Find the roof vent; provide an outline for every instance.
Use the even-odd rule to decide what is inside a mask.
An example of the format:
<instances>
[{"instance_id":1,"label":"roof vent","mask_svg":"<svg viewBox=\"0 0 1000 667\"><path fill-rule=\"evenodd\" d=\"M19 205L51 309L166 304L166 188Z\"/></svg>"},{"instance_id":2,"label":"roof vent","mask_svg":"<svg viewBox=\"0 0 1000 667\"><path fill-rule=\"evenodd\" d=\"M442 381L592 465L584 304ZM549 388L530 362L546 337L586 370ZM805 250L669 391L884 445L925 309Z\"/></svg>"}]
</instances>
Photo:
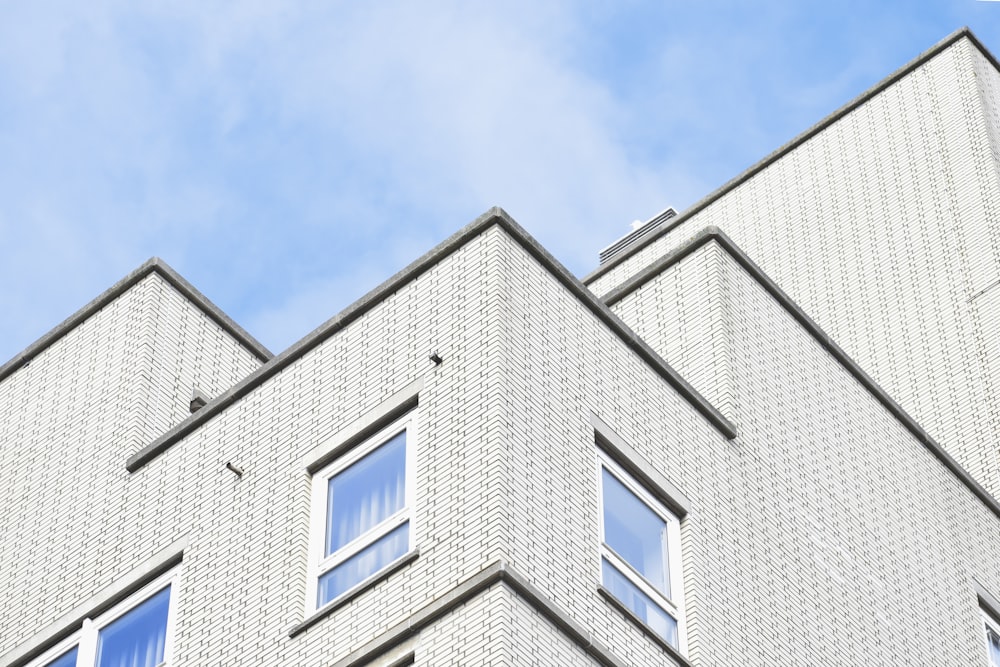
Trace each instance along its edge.
<instances>
[{"instance_id":1,"label":"roof vent","mask_svg":"<svg viewBox=\"0 0 1000 667\"><path fill-rule=\"evenodd\" d=\"M646 222L637 221L632 223L632 231L600 252L600 264L603 265L624 254L632 248L642 243L644 239L652 236L655 232L664 227L668 220L678 215L673 208L669 207Z\"/></svg>"},{"instance_id":2,"label":"roof vent","mask_svg":"<svg viewBox=\"0 0 1000 667\"><path fill-rule=\"evenodd\" d=\"M193 391L189 407L192 414L204 407L209 401L209 397L196 387Z\"/></svg>"}]
</instances>

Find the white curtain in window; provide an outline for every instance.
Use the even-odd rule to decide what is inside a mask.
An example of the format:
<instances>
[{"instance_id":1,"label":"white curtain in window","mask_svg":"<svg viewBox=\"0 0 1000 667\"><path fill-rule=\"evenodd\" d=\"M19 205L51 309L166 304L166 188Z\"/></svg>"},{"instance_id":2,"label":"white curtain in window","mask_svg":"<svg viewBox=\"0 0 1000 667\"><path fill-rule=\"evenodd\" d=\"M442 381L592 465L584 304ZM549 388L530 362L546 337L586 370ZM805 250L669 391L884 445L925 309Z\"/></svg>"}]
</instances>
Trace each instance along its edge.
<instances>
[{"instance_id":1,"label":"white curtain in window","mask_svg":"<svg viewBox=\"0 0 1000 667\"><path fill-rule=\"evenodd\" d=\"M101 630L98 637L98 648L97 667L155 667L164 661L170 588L167 587Z\"/></svg>"},{"instance_id":2,"label":"white curtain in window","mask_svg":"<svg viewBox=\"0 0 1000 667\"><path fill-rule=\"evenodd\" d=\"M605 558L602 562L603 582L609 591L641 620L674 647L678 647L678 622L632 583L612 565Z\"/></svg>"},{"instance_id":3,"label":"white curtain in window","mask_svg":"<svg viewBox=\"0 0 1000 667\"><path fill-rule=\"evenodd\" d=\"M322 605L337 597L406 553L409 543L409 522L403 524L320 577L319 581L318 604Z\"/></svg>"},{"instance_id":4,"label":"white curtain in window","mask_svg":"<svg viewBox=\"0 0 1000 667\"><path fill-rule=\"evenodd\" d=\"M405 503L405 477L406 431L400 433L371 453L330 479L329 484L327 518L326 555L333 553L365 532L374 527L404 507Z\"/></svg>"}]
</instances>

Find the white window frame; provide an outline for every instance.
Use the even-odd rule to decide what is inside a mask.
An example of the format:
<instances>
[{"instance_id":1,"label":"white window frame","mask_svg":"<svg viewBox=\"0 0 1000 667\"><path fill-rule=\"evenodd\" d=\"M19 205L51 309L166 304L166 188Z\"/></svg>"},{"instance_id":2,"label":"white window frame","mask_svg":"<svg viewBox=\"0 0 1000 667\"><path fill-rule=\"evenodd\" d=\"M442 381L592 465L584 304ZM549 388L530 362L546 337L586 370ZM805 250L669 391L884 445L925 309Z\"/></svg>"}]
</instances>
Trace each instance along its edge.
<instances>
[{"instance_id":1,"label":"white window frame","mask_svg":"<svg viewBox=\"0 0 1000 667\"><path fill-rule=\"evenodd\" d=\"M1000 638L1000 623L991 615L985 609L981 609L981 614L983 626L983 636L987 653L987 664L990 667L1000 667L997 663L994 663L990 657L990 632Z\"/></svg>"},{"instance_id":2,"label":"white window frame","mask_svg":"<svg viewBox=\"0 0 1000 667\"><path fill-rule=\"evenodd\" d=\"M75 647L77 651L76 667L94 667L96 662L99 636L102 630L169 586L171 589L168 606L164 650L164 659L157 667L169 667L172 663L174 630L176 623L176 611L180 580L179 571L175 569L158 577L106 611L93 618L85 618L79 629L30 662L24 667L44 667L62 656Z\"/></svg>"},{"instance_id":3,"label":"white window frame","mask_svg":"<svg viewBox=\"0 0 1000 667\"><path fill-rule=\"evenodd\" d=\"M686 654L686 628L684 611L683 581L680 548L680 519L621 466L600 449L598 455L597 476L599 507L598 515L600 552L597 564L597 578L604 586L603 561L607 560L615 569L666 613L677 622L678 646L672 648ZM671 598L666 596L652 585L623 558L616 553L605 541L603 473L605 469L639 500L665 522L667 529L667 552L665 556L668 570ZM660 635L647 626L646 630L654 634L663 641L667 643ZM624 601L618 601L626 609Z\"/></svg>"},{"instance_id":4,"label":"white window frame","mask_svg":"<svg viewBox=\"0 0 1000 667\"><path fill-rule=\"evenodd\" d=\"M338 596L324 603L319 603L319 581L322 576L403 524L409 522L407 550L402 558L406 558L414 549L416 542L416 524L414 517L415 455L418 435L416 412L411 412L396 420L365 439L312 476L312 485L310 519L310 552L307 597L307 609L314 610L324 609L350 596L389 569L400 559L395 560L352 586ZM392 515L328 556L324 554L326 536L328 488L330 479L373 452L403 431L406 432L404 484L404 506Z\"/></svg>"}]
</instances>

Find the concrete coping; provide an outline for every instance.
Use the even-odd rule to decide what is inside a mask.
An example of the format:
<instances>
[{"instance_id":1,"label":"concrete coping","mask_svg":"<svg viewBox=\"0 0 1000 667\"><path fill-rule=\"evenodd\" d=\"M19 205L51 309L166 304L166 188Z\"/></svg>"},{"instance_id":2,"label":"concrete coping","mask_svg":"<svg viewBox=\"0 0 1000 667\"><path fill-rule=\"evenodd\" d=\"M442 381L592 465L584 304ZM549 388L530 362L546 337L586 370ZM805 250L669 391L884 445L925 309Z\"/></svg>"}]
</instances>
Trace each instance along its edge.
<instances>
[{"instance_id":1,"label":"concrete coping","mask_svg":"<svg viewBox=\"0 0 1000 667\"><path fill-rule=\"evenodd\" d=\"M670 385L698 412L727 439L734 439L737 434L735 426L716 408L623 322L600 300L555 259L501 208L494 207L323 324L151 443L131 456L125 464L130 473L136 471L288 366L367 313L389 296L423 274L471 240L495 226L502 229L527 252L653 370Z\"/></svg>"},{"instance_id":2,"label":"concrete coping","mask_svg":"<svg viewBox=\"0 0 1000 667\"><path fill-rule=\"evenodd\" d=\"M497 585L505 586L534 609L565 636L591 657L606 667L625 667L625 663L583 626L513 568L505 560L494 562L430 602L407 618L335 662L333 667L359 667L370 664L374 660L415 637L426 627ZM674 663L683 667L691 667L691 663L670 646L666 652ZM658 646L663 646L663 642L657 642Z\"/></svg>"},{"instance_id":3,"label":"concrete coping","mask_svg":"<svg viewBox=\"0 0 1000 667\"><path fill-rule=\"evenodd\" d=\"M761 285L768 294L790 315L871 394L926 448L999 518L1000 502L982 486L910 415L870 376L754 262L721 229L709 225L673 250L639 271L626 281L603 297L603 301L610 306L624 299L665 270L682 260L710 242L715 242L733 258L748 275Z\"/></svg>"},{"instance_id":4,"label":"concrete coping","mask_svg":"<svg viewBox=\"0 0 1000 667\"><path fill-rule=\"evenodd\" d=\"M156 273L259 359L265 363L273 357L272 353L160 258L152 257L140 266L40 338L0 367L0 382L29 363L42 352L152 273Z\"/></svg>"},{"instance_id":5,"label":"concrete coping","mask_svg":"<svg viewBox=\"0 0 1000 667\"><path fill-rule=\"evenodd\" d=\"M1000 64L990 51L979 41L968 27L963 26L852 100L765 157L673 218L661 228L636 243L581 278L582 284L589 285L649 245L685 223L701 211L760 172L844 117L929 61L963 38L969 40L996 69L1000 71Z\"/></svg>"}]
</instances>

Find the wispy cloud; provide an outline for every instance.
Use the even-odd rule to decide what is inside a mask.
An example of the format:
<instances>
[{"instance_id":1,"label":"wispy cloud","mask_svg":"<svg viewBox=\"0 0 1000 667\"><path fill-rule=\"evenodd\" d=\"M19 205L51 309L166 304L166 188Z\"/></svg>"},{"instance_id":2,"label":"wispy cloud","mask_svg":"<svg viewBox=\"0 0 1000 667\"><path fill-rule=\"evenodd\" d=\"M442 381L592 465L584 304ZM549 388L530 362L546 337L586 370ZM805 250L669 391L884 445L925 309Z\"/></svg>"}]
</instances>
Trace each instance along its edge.
<instances>
[{"instance_id":1,"label":"wispy cloud","mask_svg":"<svg viewBox=\"0 0 1000 667\"><path fill-rule=\"evenodd\" d=\"M880 9L835 5L812 11L792 2L765 2L742 8L728 3L633 2L381 3L280 2L272 0L131 3L99 0L90 3L38 2L7 6L0 36L0 310L0 357L7 358L148 257L162 256L268 345L278 351L493 204L502 205L573 271L591 269L598 249L626 231L629 221L692 202L961 24L968 11L958 4L918 17L907 2ZM895 28L893 10L907 12L905 32Z\"/></svg>"}]
</instances>

